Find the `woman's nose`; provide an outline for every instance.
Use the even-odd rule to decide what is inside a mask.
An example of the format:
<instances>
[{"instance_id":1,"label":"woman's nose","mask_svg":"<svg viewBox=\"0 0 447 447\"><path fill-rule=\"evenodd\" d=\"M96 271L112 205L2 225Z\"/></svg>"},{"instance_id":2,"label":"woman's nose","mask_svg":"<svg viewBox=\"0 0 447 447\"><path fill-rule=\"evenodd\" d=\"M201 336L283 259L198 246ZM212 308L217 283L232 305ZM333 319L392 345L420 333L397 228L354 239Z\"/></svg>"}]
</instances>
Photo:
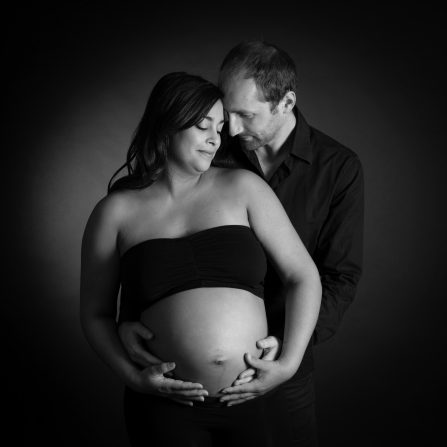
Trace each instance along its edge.
<instances>
[{"instance_id":1,"label":"woman's nose","mask_svg":"<svg viewBox=\"0 0 447 447\"><path fill-rule=\"evenodd\" d=\"M209 136L207 142L212 145L215 146L219 144L220 144L220 135L217 131L213 131L211 136Z\"/></svg>"}]
</instances>

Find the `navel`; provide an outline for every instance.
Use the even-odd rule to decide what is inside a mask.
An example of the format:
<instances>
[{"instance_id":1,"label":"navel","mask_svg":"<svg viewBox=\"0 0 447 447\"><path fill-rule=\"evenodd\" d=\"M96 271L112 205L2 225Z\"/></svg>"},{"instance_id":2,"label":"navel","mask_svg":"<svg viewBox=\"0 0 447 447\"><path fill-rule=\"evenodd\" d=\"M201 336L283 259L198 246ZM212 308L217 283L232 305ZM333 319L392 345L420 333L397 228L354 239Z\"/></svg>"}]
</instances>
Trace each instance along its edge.
<instances>
[{"instance_id":1,"label":"navel","mask_svg":"<svg viewBox=\"0 0 447 447\"><path fill-rule=\"evenodd\" d=\"M223 356L216 356L212 361L212 362L214 365L221 366L225 364L227 359Z\"/></svg>"}]
</instances>

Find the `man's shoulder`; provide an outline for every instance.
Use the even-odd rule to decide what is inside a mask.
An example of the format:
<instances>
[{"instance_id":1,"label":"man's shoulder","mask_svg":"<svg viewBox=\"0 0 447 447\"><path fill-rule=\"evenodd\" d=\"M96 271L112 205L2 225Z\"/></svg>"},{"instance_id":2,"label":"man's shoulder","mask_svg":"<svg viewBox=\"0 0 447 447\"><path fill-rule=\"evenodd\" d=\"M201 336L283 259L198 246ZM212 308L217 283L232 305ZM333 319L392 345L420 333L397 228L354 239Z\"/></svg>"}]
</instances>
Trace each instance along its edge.
<instances>
[{"instance_id":1,"label":"man's shoulder","mask_svg":"<svg viewBox=\"0 0 447 447\"><path fill-rule=\"evenodd\" d=\"M336 165L343 165L348 164L362 166L358 154L353 149L348 147L342 143L318 129L310 126L310 143L311 143L314 161L318 163L330 163Z\"/></svg>"},{"instance_id":2,"label":"man's shoulder","mask_svg":"<svg viewBox=\"0 0 447 447\"><path fill-rule=\"evenodd\" d=\"M313 147L319 155L324 156L337 156L343 158L352 158L358 157L355 151L339 141L318 129L314 127L310 127L311 131L311 143Z\"/></svg>"}]
</instances>

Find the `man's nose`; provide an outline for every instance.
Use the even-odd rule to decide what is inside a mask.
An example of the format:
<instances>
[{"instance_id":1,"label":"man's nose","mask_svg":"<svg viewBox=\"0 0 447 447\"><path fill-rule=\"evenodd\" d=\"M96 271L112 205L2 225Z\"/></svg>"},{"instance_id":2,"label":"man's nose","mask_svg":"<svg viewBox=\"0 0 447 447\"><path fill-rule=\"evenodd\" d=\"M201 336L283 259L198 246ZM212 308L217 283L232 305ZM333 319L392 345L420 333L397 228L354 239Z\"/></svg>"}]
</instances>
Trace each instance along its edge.
<instances>
[{"instance_id":1,"label":"man's nose","mask_svg":"<svg viewBox=\"0 0 447 447\"><path fill-rule=\"evenodd\" d=\"M230 136L234 137L242 132L243 128L241 121L238 117L232 114L229 114L229 132Z\"/></svg>"}]
</instances>

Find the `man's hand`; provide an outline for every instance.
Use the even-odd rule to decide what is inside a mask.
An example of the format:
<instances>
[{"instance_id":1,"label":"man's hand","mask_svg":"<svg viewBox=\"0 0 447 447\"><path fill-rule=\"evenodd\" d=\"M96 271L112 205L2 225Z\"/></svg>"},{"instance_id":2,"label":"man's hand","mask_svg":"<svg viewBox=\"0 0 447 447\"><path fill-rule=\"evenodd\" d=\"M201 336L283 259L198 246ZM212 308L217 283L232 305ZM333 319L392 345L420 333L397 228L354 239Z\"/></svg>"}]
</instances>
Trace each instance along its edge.
<instances>
[{"instance_id":1,"label":"man's hand","mask_svg":"<svg viewBox=\"0 0 447 447\"><path fill-rule=\"evenodd\" d=\"M263 352L260 358L267 361L274 361L278 356L280 351L281 345L281 340L274 336L270 336L260 340L255 344L259 349L263 349ZM252 368L248 368L239 375L232 385L233 386L241 385L249 382L253 380L256 370Z\"/></svg>"},{"instance_id":2,"label":"man's hand","mask_svg":"<svg viewBox=\"0 0 447 447\"><path fill-rule=\"evenodd\" d=\"M148 328L138 321L132 322L123 322L118 326L118 331L120 339L131 360L140 366L145 367L153 365L158 365L162 363L162 361L150 353L144 343L144 342L152 339L154 335Z\"/></svg>"},{"instance_id":3,"label":"man's hand","mask_svg":"<svg viewBox=\"0 0 447 447\"><path fill-rule=\"evenodd\" d=\"M140 392L162 396L188 406L193 406L193 401L203 401L205 397L208 393L200 383L187 382L164 376L170 373L175 369L175 363L171 362L165 362L159 364L150 366L141 371L137 380L138 384L135 389Z\"/></svg>"},{"instance_id":4,"label":"man's hand","mask_svg":"<svg viewBox=\"0 0 447 447\"><path fill-rule=\"evenodd\" d=\"M256 377L248 383L243 384L230 387L222 390L223 396L220 400L230 406L242 403L246 401L262 395L273 389L290 378L293 374L278 360L270 361L254 358L248 352L245 356L245 361L256 370Z\"/></svg>"}]
</instances>

